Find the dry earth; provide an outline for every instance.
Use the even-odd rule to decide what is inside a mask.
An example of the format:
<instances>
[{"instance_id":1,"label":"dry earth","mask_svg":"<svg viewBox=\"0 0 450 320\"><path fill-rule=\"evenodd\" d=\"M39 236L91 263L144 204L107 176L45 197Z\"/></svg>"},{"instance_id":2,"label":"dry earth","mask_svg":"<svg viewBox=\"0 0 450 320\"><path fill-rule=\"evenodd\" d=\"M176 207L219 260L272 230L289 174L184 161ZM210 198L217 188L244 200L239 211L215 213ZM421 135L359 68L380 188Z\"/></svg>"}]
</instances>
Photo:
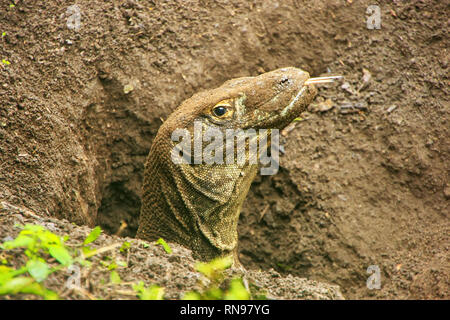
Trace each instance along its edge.
<instances>
[{"instance_id":1,"label":"dry earth","mask_svg":"<svg viewBox=\"0 0 450 320\"><path fill-rule=\"evenodd\" d=\"M342 84L321 86L316 102L299 122L283 132L284 153L278 175L257 178L244 205L239 227L241 260L248 270L264 270L264 285L273 287L281 298L307 297L281 291L312 284L298 277L339 285L346 298L448 299L450 295L449 231L450 169L448 39L450 2L446 0L384 1L300 1L235 0L231 1L9 1L0 0L0 57L10 62L0 64L0 200L33 211L42 218L25 218L37 222L53 221L58 232L69 233L75 238L87 235L87 227L76 227L67 221L82 225L100 225L113 235L124 220L129 226L122 235L132 237L136 233L144 161L160 123L184 100L199 90L212 88L231 78L253 75L285 66L301 67L316 76L332 73L346 76ZM169 298L176 298L187 278L194 279L189 253L177 247L182 254L156 265L168 265L170 278L159 276L158 269L136 267L123 277L149 280L169 287ZM23 215L5 208L0 216L0 239L18 234L12 226ZM377 3L381 10L381 29L366 28L367 6ZM376 264L381 270L381 290L370 290L366 288L367 268ZM69 29L73 13L66 10L75 3L82 14L79 29ZM147 251L136 248L136 263L153 255L164 260L154 247ZM337 288L329 285L327 298L338 298ZM270 283L272 267L283 276ZM103 244L117 241L104 235ZM123 92L126 85L134 87L130 93Z\"/></svg>"}]
</instances>

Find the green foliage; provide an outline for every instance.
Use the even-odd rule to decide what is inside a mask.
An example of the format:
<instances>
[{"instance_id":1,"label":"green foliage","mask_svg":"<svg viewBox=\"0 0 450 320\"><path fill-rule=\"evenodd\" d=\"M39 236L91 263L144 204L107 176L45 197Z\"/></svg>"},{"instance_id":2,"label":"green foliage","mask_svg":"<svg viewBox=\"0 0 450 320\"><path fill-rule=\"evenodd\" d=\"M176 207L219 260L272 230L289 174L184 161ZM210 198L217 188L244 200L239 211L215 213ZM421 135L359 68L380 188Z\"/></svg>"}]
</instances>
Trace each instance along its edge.
<instances>
[{"instance_id":1,"label":"green foliage","mask_svg":"<svg viewBox=\"0 0 450 320\"><path fill-rule=\"evenodd\" d=\"M172 249L170 247L165 241L164 239L160 238L155 242L158 244L162 245L164 249L166 252L166 253L170 254L172 253Z\"/></svg>"},{"instance_id":2,"label":"green foliage","mask_svg":"<svg viewBox=\"0 0 450 320\"><path fill-rule=\"evenodd\" d=\"M224 271L231 267L233 259L230 255L229 257L218 258L206 263L201 262L196 265L196 268L206 279L200 283L201 291L191 291L186 293L183 297L184 300L222 300L226 299L241 300L247 300L251 298L243 283L242 279L238 278L232 279L227 289L221 289L224 285Z\"/></svg>"},{"instance_id":3,"label":"green foliage","mask_svg":"<svg viewBox=\"0 0 450 320\"><path fill-rule=\"evenodd\" d=\"M149 248L150 246L151 245L144 241L141 241L141 244L143 248Z\"/></svg>"},{"instance_id":4,"label":"green foliage","mask_svg":"<svg viewBox=\"0 0 450 320\"><path fill-rule=\"evenodd\" d=\"M15 239L3 243L0 247L2 250L23 249L26 257L25 265L17 269L6 266L0 266L0 295L6 294L27 293L35 294L43 297L46 299L58 299L57 294L45 288L41 283L53 272L58 270L62 267L67 267L73 263L73 258L65 244L63 239L39 225L32 225L26 224ZM59 264L53 267L46 261L52 256ZM28 273L31 277L21 275Z\"/></svg>"},{"instance_id":5,"label":"green foliage","mask_svg":"<svg viewBox=\"0 0 450 320\"><path fill-rule=\"evenodd\" d=\"M114 270L120 267L126 268L127 267L127 263L124 261L117 259L113 259L115 260L107 261L101 261L100 264L107 268L109 270Z\"/></svg>"},{"instance_id":6,"label":"green foliage","mask_svg":"<svg viewBox=\"0 0 450 320\"><path fill-rule=\"evenodd\" d=\"M131 243L127 241L124 241L124 242L120 248L120 252L124 252L128 251L131 246Z\"/></svg>"},{"instance_id":7,"label":"green foliage","mask_svg":"<svg viewBox=\"0 0 450 320\"><path fill-rule=\"evenodd\" d=\"M45 288L42 283L51 273L67 268L76 262L85 266L90 266L83 253L74 259L74 250L69 249L65 244L69 237L61 237L51 232L42 226L28 224L21 227L22 229L17 237L0 245L0 249L6 250L23 249L25 264L16 269L5 265L9 262L3 257L0 269L0 295L13 294L34 294L42 297L45 299L58 299L58 295L54 292ZM101 228L95 227L85 240L82 247L80 248L82 253L95 251L85 245L96 240L101 232Z\"/></svg>"},{"instance_id":8,"label":"green foliage","mask_svg":"<svg viewBox=\"0 0 450 320\"><path fill-rule=\"evenodd\" d=\"M0 250L21 250L22 254L17 261L24 261L21 265L15 268L10 265L10 259L0 251L0 295L29 294L37 295L45 299L58 299L58 294L46 288L43 284L51 273L66 270L71 266L75 264L90 268L92 263L89 258L101 252L106 252L119 247L115 244L98 249L94 249L89 246L100 236L102 231L100 227L94 227L81 244L70 248L64 243L70 238L67 236L61 237L51 232L42 226L28 224L20 227L22 229L15 239L0 244ZM208 263L198 263L195 268L203 275L200 284L200 290L187 292L182 299L200 300L207 299L250 299L250 295L246 289L241 279L237 278L226 281L224 271L232 266L232 256L213 260ZM146 287L143 281L136 284L123 282L119 274L120 269L128 267L126 262L113 254L109 256L104 256L99 262L102 267L109 271L109 279L102 279L104 285L120 288L124 285L130 285L138 298L144 300L160 300L164 298L164 288L154 285ZM170 254L172 250L162 238L155 243L162 245L165 251ZM120 247L120 252L127 252L131 247L131 242L125 241Z\"/></svg>"},{"instance_id":9,"label":"green foliage","mask_svg":"<svg viewBox=\"0 0 450 320\"><path fill-rule=\"evenodd\" d=\"M164 295L164 288L162 288L156 285L153 285L147 288L145 288L144 282L140 281L138 284L134 284L132 287L133 289L141 300L162 300Z\"/></svg>"},{"instance_id":10,"label":"green foliage","mask_svg":"<svg viewBox=\"0 0 450 320\"><path fill-rule=\"evenodd\" d=\"M100 227L96 225L96 227L91 230L91 231L85 239L81 248L83 254L85 258L88 258L96 254L97 250L92 248L87 244L89 244L93 242L98 238L102 231Z\"/></svg>"},{"instance_id":11,"label":"green foliage","mask_svg":"<svg viewBox=\"0 0 450 320\"><path fill-rule=\"evenodd\" d=\"M4 59L2 59L1 63L2 61L2 64L6 65L10 65L10 62L8 60Z\"/></svg>"},{"instance_id":12,"label":"green foliage","mask_svg":"<svg viewBox=\"0 0 450 320\"><path fill-rule=\"evenodd\" d=\"M119 284L121 283L121 279L117 271L116 270L112 270L110 273L110 282L113 284Z\"/></svg>"},{"instance_id":13,"label":"green foliage","mask_svg":"<svg viewBox=\"0 0 450 320\"><path fill-rule=\"evenodd\" d=\"M72 257L64 243L63 239L39 225L30 225L28 223L14 240L4 242L1 247L2 249L7 250L18 248L25 248L25 255L32 260L39 260L44 261L41 257L42 254L49 254L61 264L67 266L73 262Z\"/></svg>"},{"instance_id":14,"label":"green foliage","mask_svg":"<svg viewBox=\"0 0 450 320\"><path fill-rule=\"evenodd\" d=\"M231 280L231 281L229 290L225 292L224 299L227 300L246 300L250 299L250 295L248 291L246 289L243 283L242 279L236 278L235 278Z\"/></svg>"},{"instance_id":15,"label":"green foliage","mask_svg":"<svg viewBox=\"0 0 450 320\"><path fill-rule=\"evenodd\" d=\"M27 271L23 268L18 270L5 266L0 266L0 295L12 294L25 293L38 295L43 297L48 300L54 300L59 298L56 293L47 289L39 283L34 280L36 279L19 275Z\"/></svg>"},{"instance_id":16,"label":"green foliage","mask_svg":"<svg viewBox=\"0 0 450 320\"><path fill-rule=\"evenodd\" d=\"M50 272L50 269L47 263L43 262L39 260L31 260L27 261L26 266L28 273L38 282L40 282L46 279Z\"/></svg>"},{"instance_id":17,"label":"green foliage","mask_svg":"<svg viewBox=\"0 0 450 320\"><path fill-rule=\"evenodd\" d=\"M96 226L89 234L84 241L84 243L82 244L86 245L94 241L98 238L102 231L102 229L98 226Z\"/></svg>"},{"instance_id":18,"label":"green foliage","mask_svg":"<svg viewBox=\"0 0 450 320\"><path fill-rule=\"evenodd\" d=\"M217 280L222 278L222 275L223 271L231 267L233 260L234 259L230 256L226 256L228 257L219 258L209 261L211 262L204 263L206 262L201 262L197 263L196 267L197 271L201 273L207 277L208 279Z\"/></svg>"}]
</instances>

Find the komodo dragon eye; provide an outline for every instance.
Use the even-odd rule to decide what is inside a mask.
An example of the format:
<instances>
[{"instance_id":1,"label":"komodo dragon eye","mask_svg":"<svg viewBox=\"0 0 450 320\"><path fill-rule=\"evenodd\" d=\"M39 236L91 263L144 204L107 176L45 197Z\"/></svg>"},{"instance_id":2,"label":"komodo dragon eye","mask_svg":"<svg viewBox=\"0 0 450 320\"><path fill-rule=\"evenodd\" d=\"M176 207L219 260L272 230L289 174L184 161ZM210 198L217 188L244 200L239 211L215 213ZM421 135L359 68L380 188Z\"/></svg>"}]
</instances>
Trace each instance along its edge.
<instances>
[{"instance_id":1,"label":"komodo dragon eye","mask_svg":"<svg viewBox=\"0 0 450 320\"><path fill-rule=\"evenodd\" d=\"M211 109L211 113L214 117L222 119L229 118L233 115L234 110L232 106L232 101L231 99L227 99L219 102Z\"/></svg>"},{"instance_id":2,"label":"komodo dragon eye","mask_svg":"<svg viewBox=\"0 0 450 320\"><path fill-rule=\"evenodd\" d=\"M213 113L217 116L220 117L224 115L227 111L227 108L225 106L219 105L221 106L217 106L213 109Z\"/></svg>"}]
</instances>

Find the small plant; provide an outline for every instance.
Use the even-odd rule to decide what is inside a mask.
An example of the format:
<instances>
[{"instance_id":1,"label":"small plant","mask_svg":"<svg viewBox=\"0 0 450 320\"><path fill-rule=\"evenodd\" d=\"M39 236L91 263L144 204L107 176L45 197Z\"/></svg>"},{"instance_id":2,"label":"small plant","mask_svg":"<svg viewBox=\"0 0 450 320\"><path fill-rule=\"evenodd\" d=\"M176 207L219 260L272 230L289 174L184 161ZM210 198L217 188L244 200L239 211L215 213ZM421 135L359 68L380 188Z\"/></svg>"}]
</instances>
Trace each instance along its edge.
<instances>
[{"instance_id":1,"label":"small plant","mask_svg":"<svg viewBox=\"0 0 450 320\"><path fill-rule=\"evenodd\" d=\"M26 224L22 229L17 237L0 245L0 257L0 295L31 294L37 295L47 299L58 299L58 294L46 288L43 283L51 273L62 270L67 272L76 264L90 269L94 264L88 259L96 255L111 251L113 251L112 256L105 256L96 263L105 268L109 273L109 282L103 278L100 282L107 286L131 285L133 290L129 293L143 300L163 299L165 289L155 285L146 287L142 281L136 284L122 282L118 269L128 267L126 262L115 256L114 250L118 248L121 253L129 252L132 243L126 241L99 248L92 248L91 244L99 237L102 231L100 227L94 227L81 244L71 248L67 247L65 243L70 237L61 237L51 232L42 226ZM24 254L18 258L19 262L23 256L24 263L17 268L10 267L6 251L22 249ZM164 240L160 239L156 242L162 245L166 252L171 253L171 249ZM93 299L97 298L78 287L76 289L85 292L85 296Z\"/></svg>"},{"instance_id":2,"label":"small plant","mask_svg":"<svg viewBox=\"0 0 450 320\"><path fill-rule=\"evenodd\" d=\"M0 295L33 294L46 299L58 299L59 297L57 293L45 287L44 282L52 273L61 271L67 272L78 266L89 268L95 265L100 266L109 273L109 278L103 279L99 282L108 287L128 295L136 296L142 300L160 300L164 298L164 288L157 285L146 286L142 281L137 283L123 282L119 274L120 268L128 268L127 263L120 256L116 257L116 250L119 249L120 253L130 253L131 243L127 241L98 248L91 247L92 243L99 238L102 231L100 227L93 228L81 244L70 247L66 245L69 236L62 237L53 233L42 226L26 224L15 239L8 240L0 244L0 289ZM250 299L250 295L240 278L227 280L225 276L225 270L231 267L232 257L226 257L213 260L208 263L197 263L196 268L202 275L199 291L192 291L185 294L183 298L195 300L228 299ZM13 266L7 253L10 250L22 250L21 256L15 256L15 262L21 261L21 264ZM75 283L74 289L91 299L98 299ZM162 246L169 255L172 250L162 238L155 242ZM106 255L94 262L89 260L91 257L113 251L111 255ZM122 286L131 286L132 290L124 291Z\"/></svg>"},{"instance_id":3,"label":"small plant","mask_svg":"<svg viewBox=\"0 0 450 320\"><path fill-rule=\"evenodd\" d=\"M166 253L170 254L172 253L172 249L170 247L165 241L164 239L160 238L156 241L156 244L158 244L162 245L164 249L166 252Z\"/></svg>"},{"instance_id":4,"label":"small plant","mask_svg":"<svg viewBox=\"0 0 450 320\"><path fill-rule=\"evenodd\" d=\"M83 243L85 246L89 244L90 243L94 242L100 235L102 231L100 227L98 226L92 229L92 230L86 238Z\"/></svg>"},{"instance_id":5,"label":"small plant","mask_svg":"<svg viewBox=\"0 0 450 320\"><path fill-rule=\"evenodd\" d=\"M24 294L33 294L41 296L46 299L51 300L58 299L58 295L54 292L46 289L43 285L38 282L34 278L21 275L27 272L27 268L21 268L17 270L6 266L0 266L0 295L13 294L23 293Z\"/></svg>"},{"instance_id":6,"label":"small plant","mask_svg":"<svg viewBox=\"0 0 450 320\"><path fill-rule=\"evenodd\" d=\"M58 295L54 292L45 288L42 283L51 273L65 269L66 271L75 263L89 267L91 263L88 258L98 253L100 250L93 249L88 245L96 240L102 231L100 227L94 228L85 239L82 245L72 249L68 248L64 243L70 238L67 236L61 237L51 232L42 226L29 224L21 226L22 230L16 238L12 240L3 242L0 246L2 250L24 249L25 261L24 265L16 269L5 265L9 262L4 257L1 262L4 266L0 266L0 295L13 294L33 294L38 295L46 299L58 299Z\"/></svg>"},{"instance_id":7,"label":"small plant","mask_svg":"<svg viewBox=\"0 0 450 320\"><path fill-rule=\"evenodd\" d=\"M58 297L56 293L46 289L42 286L41 282L47 278L49 274L73 264L73 259L68 249L64 244L65 240L54 234L43 227L38 225L25 225L23 229L15 239L4 242L0 247L4 250L9 250L19 248L25 249L26 260L25 265L17 269L6 266L0 266L0 295L5 294L28 293L36 294L47 299L55 299ZM50 257L54 258L59 263L55 266L51 266L47 261Z\"/></svg>"},{"instance_id":8,"label":"small plant","mask_svg":"<svg viewBox=\"0 0 450 320\"><path fill-rule=\"evenodd\" d=\"M144 282L141 281L137 284L133 284L132 287L141 301L142 300L162 300L164 295L164 288L162 288L156 285L153 285L147 288L145 288Z\"/></svg>"},{"instance_id":9,"label":"small plant","mask_svg":"<svg viewBox=\"0 0 450 320\"><path fill-rule=\"evenodd\" d=\"M224 257L222 258L218 258L206 263L201 262L196 265L196 270L202 274L205 278L200 282L201 290L199 291L191 291L186 293L183 298L185 300L230 300L228 299L237 300L247 300L251 298L243 283L242 279L238 278L232 279L227 289L222 289L225 277L223 272L232 266L232 257Z\"/></svg>"},{"instance_id":10,"label":"small plant","mask_svg":"<svg viewBox=\"0 0 450 320\"><path fill-rule=\"evenodd\" d=\"M131 243L127 241L124 241L124 242L120 248L120 252L123 252L121 253L128 251L130 249L131 245Z\"/></svg>"}]
</instances>

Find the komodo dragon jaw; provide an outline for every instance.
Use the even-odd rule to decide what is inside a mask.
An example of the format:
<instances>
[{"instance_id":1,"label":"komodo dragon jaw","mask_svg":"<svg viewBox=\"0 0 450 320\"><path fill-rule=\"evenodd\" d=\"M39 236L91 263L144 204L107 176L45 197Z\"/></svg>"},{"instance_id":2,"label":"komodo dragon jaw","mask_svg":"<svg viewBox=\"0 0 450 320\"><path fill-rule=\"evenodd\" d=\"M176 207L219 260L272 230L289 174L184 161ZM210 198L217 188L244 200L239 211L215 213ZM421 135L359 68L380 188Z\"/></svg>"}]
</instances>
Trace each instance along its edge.
<instances>
[{"instance_id":1,"label":"komodo dragon jaw","mask_svg":"<svg viewBox=\"0 0 450 320\"><path fill-rule=\"evenodd\" d=\"M160 128L154 140L145 166L140 220L137 237L148 240L155 240L161 237L167 241L173 241L191 249L195 258L202 260L209 260L218 256L233 255L235 262L239 263L237 257L237 225L241 208L258 168L257 164L204 164L177 164L172 161L171 153L176 143L172 139L172 134L178 129L186 130L194 136L194 122L200 123L203 129L211 127L223 132L228 129L283 129L304 111L317 92L313 85L305 85L305 81L309 79L309 74L299 69L290 67L276 70L253 77L237 78L226 82L218 88L201 92L184 101L169 117Z\"/></svg>"}]
</instances>

